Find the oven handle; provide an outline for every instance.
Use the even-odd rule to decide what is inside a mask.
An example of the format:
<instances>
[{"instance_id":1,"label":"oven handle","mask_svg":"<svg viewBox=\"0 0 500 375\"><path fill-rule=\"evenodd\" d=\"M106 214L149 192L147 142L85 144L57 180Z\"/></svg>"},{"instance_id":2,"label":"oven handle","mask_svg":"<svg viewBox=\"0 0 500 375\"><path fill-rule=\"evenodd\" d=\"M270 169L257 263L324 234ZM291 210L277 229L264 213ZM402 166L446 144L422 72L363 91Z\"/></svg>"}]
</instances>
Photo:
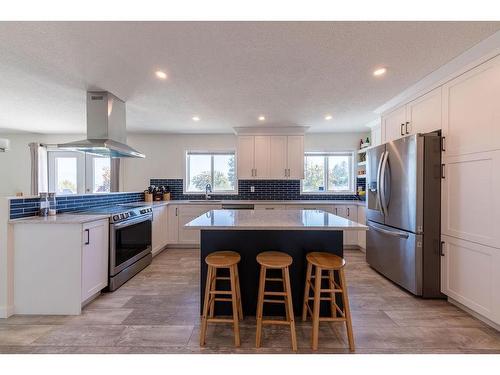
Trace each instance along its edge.
<instances>
[{"instance_id":1,"label":"oven handle","mask_svg":"<svg viewBox=\"0 0 500 375\"><path fill-rule=\"evenodd\" d=\"M142 216L138 218L119 223L114 224L110 224L112 225L114 229L118 229L123 228L139 223L147 221L152 221L152 215L150 214L151 215Z\"/></svg>"}]
</instances>

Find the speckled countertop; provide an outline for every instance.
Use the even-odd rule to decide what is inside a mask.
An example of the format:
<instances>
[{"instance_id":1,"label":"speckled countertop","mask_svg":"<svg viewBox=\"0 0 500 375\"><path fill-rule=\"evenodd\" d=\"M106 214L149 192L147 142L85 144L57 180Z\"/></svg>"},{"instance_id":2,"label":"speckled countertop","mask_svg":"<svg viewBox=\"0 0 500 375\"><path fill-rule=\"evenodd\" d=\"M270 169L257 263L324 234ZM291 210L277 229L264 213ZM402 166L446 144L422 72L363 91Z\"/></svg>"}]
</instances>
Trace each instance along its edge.
<instances>
[{"instance_id":1,"label":"speckled countertop","mask_svg":"<svg viewBox=\"0 0 500 375\"><path fill-rule=\"evenodd\" d=\"M356 200L222 200L212 199L210 200L176 200L164 201L142 202L129 203L125 205L148 206L156 207L154 206L173 205L196 204L213 204L217 205L224 204L242 204L265 205L333 205L337 204L342 205L350 205L365 206L367 202Z\"/></svg>"},{"instance_id":2,"label":"speckled countertop","mask_svg":"<svg viewBox=\"0 0 500 375\"><path fill-rule=\"evenodd\" d=\"M27 217L27 218L15 219L8 221L12 224L82 224L99 220L104 219L108 219L110 215L104 214L78 214L68 213L66 214L59 214L55 216L42 217L38 216Z\"/></svg>"}]
</instances>

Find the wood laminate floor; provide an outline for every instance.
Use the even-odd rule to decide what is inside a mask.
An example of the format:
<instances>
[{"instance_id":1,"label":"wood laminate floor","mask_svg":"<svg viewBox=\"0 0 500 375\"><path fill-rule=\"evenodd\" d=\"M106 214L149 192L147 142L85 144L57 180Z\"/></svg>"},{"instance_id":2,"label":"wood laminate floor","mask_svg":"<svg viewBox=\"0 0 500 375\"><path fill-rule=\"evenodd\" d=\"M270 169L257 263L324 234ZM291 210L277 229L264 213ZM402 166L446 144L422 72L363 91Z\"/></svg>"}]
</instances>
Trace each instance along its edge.
<instances>
[{"instance_id":1,"label":"wood laminate floor","mask_svg":"<svg viewBox=\"0 0 500 375\"><path fill-rule=\"evenodd\" d=\"M228 325L209 325L206 348L199 348L199 249L169 249L155 257L152 264L115 292L102 295L86 307L81 316L16 316L0 320L0 353L291 353L288 327L264 326L262 348L255 350L255 317L246 317L241 324L241 348L234 348L232 328ZM500 333L443 300L423 300L412 296L372 270L365 261L364 253L349 249L345 254L347 262L346 272L350 296L356 346L356 353L500 353ZM345 331L342 323L322 323L320 327L319 353L348 353ZM310 353L311 324L298 321L297 330L299 353Z\"/></svg>"}]
</instances>

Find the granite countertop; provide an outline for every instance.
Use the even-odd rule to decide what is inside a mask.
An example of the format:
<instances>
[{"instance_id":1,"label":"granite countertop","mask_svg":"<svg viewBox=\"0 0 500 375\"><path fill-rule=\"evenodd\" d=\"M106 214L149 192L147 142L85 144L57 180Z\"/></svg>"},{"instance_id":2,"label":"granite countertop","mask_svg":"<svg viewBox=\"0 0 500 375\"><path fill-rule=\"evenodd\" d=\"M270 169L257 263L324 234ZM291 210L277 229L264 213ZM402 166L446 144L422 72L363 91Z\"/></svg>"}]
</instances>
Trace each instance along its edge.
<instances>
[{"instance_id":1,"label":"granite countertop","mask_svg":"<svg viewBox=\"0 0 500 375\"><path fill-rule=\"evenodd\" d=\"M320 210L282 209L284 210L213 210L201 215L185 225L185 229L242 230L331 230L354 231L364 231L369 230L367 226L352 221Z\"/></svg>"},{"instance_id":2,"label":"granite countertop","mask_svg":"<svg viewBox=\"0 0 500 375\"><path fill-rule=\"evenodd\" d=\"M219 200L215 199L207 200L194 200L175 200L165 201L143 202L127 203L128 206L149 206L154 207L158 206L171 205L197 204L201 205L208 204L214 204L218 205L223 204L235 204L274 205L331 205L335 204L365 206L366 202L357 200Z\"/></svg>"},{"instance_id":3,"label":"granite countertop","mask_svg":"<svg viewBox=\"0 0 500 375\"><path fill-rule=\"evenodd\" d=\"M55 216L42 217L38 216L34 216L25 218L17 219L13 219L9 221L12 224L82 224L99 220L104 219L108 219L110 215L104 214L80 214L69 213L65 214L59 214Z\"/></svg>"}]
</instances>

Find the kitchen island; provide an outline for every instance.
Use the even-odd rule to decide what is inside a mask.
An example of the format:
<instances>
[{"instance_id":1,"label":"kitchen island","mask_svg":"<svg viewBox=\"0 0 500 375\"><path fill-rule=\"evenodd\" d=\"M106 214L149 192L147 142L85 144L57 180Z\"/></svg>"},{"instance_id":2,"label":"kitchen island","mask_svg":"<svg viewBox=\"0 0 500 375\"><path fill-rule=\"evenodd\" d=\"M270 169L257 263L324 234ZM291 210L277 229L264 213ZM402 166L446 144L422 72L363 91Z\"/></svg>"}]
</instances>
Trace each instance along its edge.
<instances>
[{"instance_id":1,"label":"kitchen island","mask_svg":"<svg viewBox=\"0 0 500 375\"><path fill-rule=\"evenodd\" d=\"M285 252L294 258L290 270L292 296L295 314L300 314L302 305L306 268L305 254L312 251L321 251L343 256L343 231L367 231L366 226L320 210L289 209L285 210L213 210L201 215L184 226L190 229L201 229L201 253L200 257L201 277L201 297L204 294L207 266L204 260L207 255L215 251L230 250L238 252L241 257L239 272L244 315L255 315L256 308L259 274L259 266L255 258L260 252L273 250ZM274 304L265 307L265 315L283 315L282 306ZM216 313L228 315L231 311L229 304L218 303L216 307ZM202 307L202 299L200 299L200 312Z\"/></svg>"}]
</instances>

